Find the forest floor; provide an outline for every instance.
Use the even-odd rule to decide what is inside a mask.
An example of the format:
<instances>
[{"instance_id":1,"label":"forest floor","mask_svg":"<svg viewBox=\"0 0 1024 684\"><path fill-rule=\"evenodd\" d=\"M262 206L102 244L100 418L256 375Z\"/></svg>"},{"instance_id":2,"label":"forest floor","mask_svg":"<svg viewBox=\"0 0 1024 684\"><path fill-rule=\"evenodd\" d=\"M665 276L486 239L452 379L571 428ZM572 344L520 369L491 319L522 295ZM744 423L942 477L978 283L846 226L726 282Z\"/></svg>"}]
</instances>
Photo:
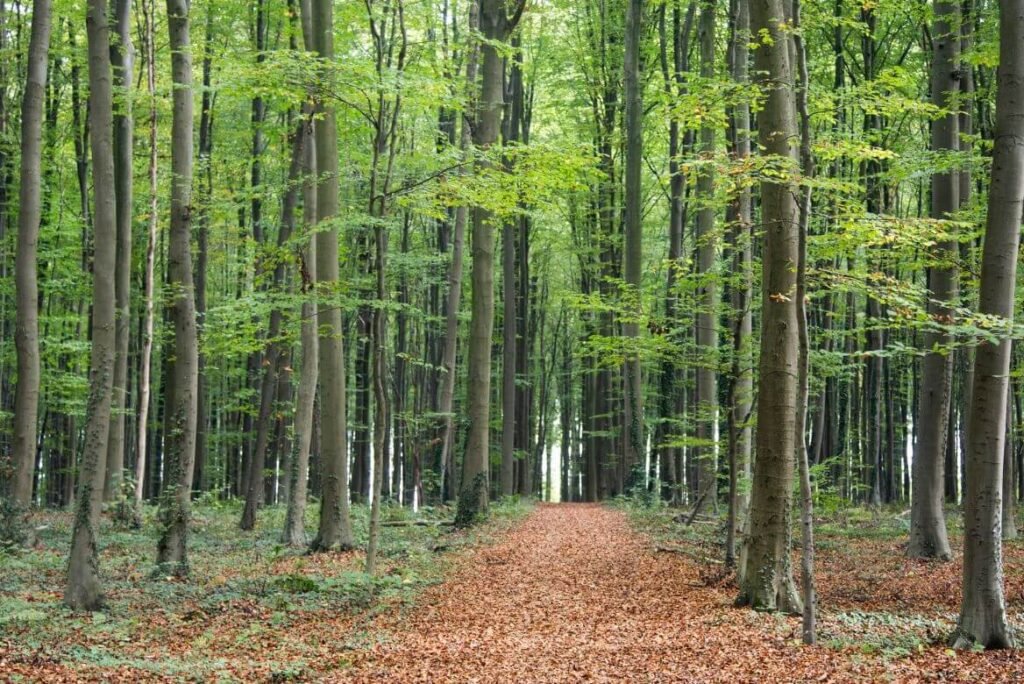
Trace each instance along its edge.
<instances>
[{"instance_id":1,"label":"forest floor","mask_svg":"<svg viewBox=\"0 0 1024 684\"><path fill-rule=\"evenodd\" d=\"M91 616L75 615L59 606L68 514L41 514L48 525L36 550L0 557L0 681L247 681L462 682L975 682L1024 681L1024 654L953 652L943 644L955 621L960 595L960 562L932 563L904 559L905 521L899 511L839 513L819 521L818 572L822 609L818 647L801 645L799 619L735 608L733 578L717 560L721 523L700 519L690 527L679 521L678 510L630 505L539 505L535 509L504 503L489 523L467 534L433 526L385 527L381 577L371 580L361 573L361 553L302 556L274 543L281 511L271 508L261 514L261 534L243 535L235 529L237 509L200 508L193 552L194 577L188 583L150 577L152 532L105 529L101 561L108 586L109 608ZM1024 604L1024 543L1010 542L1006 550L1007 595L1012 620L1020 626ZM356 535L365 535L365 509L356 508ZM955 551L959 553L958 530L952 526ZM451 511L422 513L440 519Z\"/></svg>"}]
</instances>

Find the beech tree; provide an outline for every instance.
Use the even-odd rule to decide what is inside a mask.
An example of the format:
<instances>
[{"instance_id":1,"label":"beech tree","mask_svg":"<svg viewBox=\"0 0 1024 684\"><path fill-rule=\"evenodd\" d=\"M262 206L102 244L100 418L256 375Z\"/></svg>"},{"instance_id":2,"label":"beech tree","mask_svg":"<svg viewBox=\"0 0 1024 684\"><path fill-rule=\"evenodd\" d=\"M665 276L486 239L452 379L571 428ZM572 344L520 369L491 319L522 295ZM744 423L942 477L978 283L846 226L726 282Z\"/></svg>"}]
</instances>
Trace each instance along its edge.
<instances>
[{"instance_id":1,"label":"beech tree","mask_svg":"<svg viewBox=\"0 0 1024 684\"><path fill-rule=\"evenodd\" d=\"M1007 618L1004 585L1001 538L1003 457L1006 434L1006 407L1011 344L1010 340L983 341L975 351L972 398L968 427L967 474L965 495L963 596L958 626L950 641L956 647L1008 648L1014 646L1014 638ZM1024 77L1024 5L1017 0L1000 1L1000 40L993 155L979 292L979 312L1012 322L1022 210L1024 212L1024 149L1019 142L1024 135L1024 105L1019 96L1019 85Z\"/></svg>"},{"instance_id":2,"label":"beech tree","mask_svg":"<svg viewBox=\"0 0 1024 684\"><path fill-rule=\"evenodd\" d=\"M167 0L169 38L172 54L173 109L172 120L172 168L168 257L168 282L171 300L168 306L173 328L173 356L168 365L165 399L165 457L169 476L160 503L161 535L158 544L157 563L165 572L183 577L189 573L187 545L195 452L198 374L198 357L191 242L192 217L191 190L193 171L193 103L189 0Z\"/></svg>"},{"instance_id":3,"label":"beech tree","mask_svg":"<svg viewBox=\"0 0 1024 684\"><path fill-rule=\"evenodd\" d=\"M105 1L93 0L88 4L86 19L88 38L90 140L92 157L95 243L93 263L92 345L91 349L89 402L78 488L64 601L71 608L78 610L97 610L103 601L97 554L97 539L109 435L115 356L115 282L117 228L113 142L113 96L109 30Z\"/></svg>"},{"instance_id":4,"label":"beech tree","mask_svg":"<svg viewBox=\"0 0 1024 684\"><path fill-rule=\"evenodd\" d=\"M15 333L18 361L18 378L15 401L14 431L12 452L15 470L10 495L16 505L26 508L32 504L33 472L35 466L40 377L37 264L37 253L41 211L41 184L42 126L51 26L51 3L47 0L33 4L32 28L22 106L21 139L21 167L15 285L17 296L17 317Z\"/></svg>"},{"instance_id":5,"label":"beech tree","mask_svg":"<svg viewBox=\"0 0 1024 684\"><path fill-rule=\"evenodd\" d=\"M790 557L792 502L798 387L799 350L795 269L799 256L799 211L791 178L796 158L796 112L793 88L795 73L791 60L790 37L786 24L787 11L780 0L751 0L751 34L760 37L754 50L759 79L767 98L757 121L760 145L778 163L785 177L778 179L771 177L761 182L761 221L764 227L764 254L762 262L762 309L757 431L746 560L737 603L761 609L800 613L803 609L793 581Z\"/></svg>"}]
</instances>

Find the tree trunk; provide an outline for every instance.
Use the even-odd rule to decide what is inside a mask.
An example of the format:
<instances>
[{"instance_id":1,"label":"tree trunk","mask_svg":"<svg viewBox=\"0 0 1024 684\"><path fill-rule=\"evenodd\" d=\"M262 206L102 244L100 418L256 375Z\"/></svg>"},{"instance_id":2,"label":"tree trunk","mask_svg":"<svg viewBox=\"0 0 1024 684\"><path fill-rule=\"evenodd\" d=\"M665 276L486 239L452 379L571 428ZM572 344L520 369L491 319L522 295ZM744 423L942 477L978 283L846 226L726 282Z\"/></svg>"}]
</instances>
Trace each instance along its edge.
<instances>
[{"instance_id":1,"label":"tree trunk","mask_svg":"<svg viewBox=\"0 0 1024 684\"><path fill-rule=\"evenodd\" d=\"M303 128L304 135L302 176L303 182L303 230L308 243L299 257L299 277L301 290L305 297L302 305L301 322L301 366L294 421L294 432L289 474L289 496L282 542L294 547L304 546L307 542L304 524L314 408L318 371L317 302L315 298L316 266L316 237L313 232L317 219L317 170L314 140L315 122L309 117ZM309 0L302 0L302 15L307 50L311 49L309 42L312 34L308 27L310 21Z\"/></svg>"},{"instance_id":2,"label":"tree trunk","mask_svg":"<svg viewBox=\"0 0 1024 684\"><path fill-rule=\"evenodd\" d=\"M317 233L316 275L319 293L318 305L320 385L321 399L321 507L318 534L310 546L313 551L353 548L354 544L346 486L348 474L346 403L346 384L342 332L342 319L336 292L339 281L338 228L332 227ZM320 178L317 197L317 218L319 223L332 221L338 213L339 196L337 127L334 109L323 98L316 103L320 116L315 127L317 170ZM329 63L334 57L333 30L333 5L331 0L313 0L311 28L314 32L312 45L319 58Z\"/></svg>"},{"instance_id":3,"label":"tree trunk","mask_svg":"<svg viewBox=\"0 0 1024 684\"><path fill-rule=\"evenodd\" d=\"M198 368L198 351L191 249L191 190L193 167L193 105L189 10L189 0L167 0L173 91L171 159L172 172L169 234L167 264L169 286L171 290L170 323L173 327L172 358L168 363L168 369L164 417L165 484L160 501L161 536L158 545L157 562L163 572L178 576L188 575L187 545L197 420Z\"/></svg>"},{"instance_id":4,"label":"tree trunk","mask_svg":"<svg viewBox=\"0 0 1024 684\"><path fill-rule=\"evenodd\" d=\"M624 251L623 255L626 308L630 313L622 326L622 334L627 340L639 338L640 288L642 277L642 205L643 123L640 51L643 20L643 0L627 0L624 42L624 71L623 82L625 115L624 226ZM624 367L625 406L624 425L627 431L624 453L624 474L631 485L631 468L644 462L644 426L642 368L639 354L636 350L627 352Z\"/></svg>"},{"instance_id":5,"label":"tree trunk","mask_svg":"<svg viewBox=\"0 0 1024 684\"><path fill-rule=\"evenodd\" d=\"M1005 338L997 343L983 342L976 348L974 381L968 434L967 471L964 517L964 555L963 596L959 624L951 640L958 648L979 645L988 648L1012 647L1013 639L1007 619L1003 582L1001 527L1002 463L1006 433L1006 404L1009 381L1011 341ZM996 122L980 287L979 312L1012 321L1022 208L1024 204L1024 149L1019 142L1024 136L1024 101L1020 96L1020 85L1024 78L1024 2L1020 0L1000 0L1000 59L997 75Z\"/></svg>"},{"instance_id":6,"label":"tree trunk","mask_svg":"<svg viewBox=\"0 0 1024 684\"><path fill-rule=\"evenodd\" d=\"M806 437L806 429L809 395L809 355L808 322L806 306L807 242L811 210L812 188L808 185L799 189L799 232L795 298L797 309L799 354L797 411L794 440L796 449L794 456L799 466L801 509L801 585L803 606L802 633L803 644L813 645L816 641L817 606L814 566L813 494ZM800 125L800 168L805 179L814 179L815 166L811 148L811 130L808 104L809 78L806 47L801 29L801 0L792 0L793 40L797 74L799 78L796 102Z\"/></svg>"},{"instance_id":7,"label":"tree trunk","mask_svg":"<svg viewBox=\"0 0 1024 684\"><path fill-rule=\"evenodd\" d=\"M118 94L113 116L116 211L117 218L115 289L116 308L115 353L112 405L112 415L106 460L106 474L103 498L109 502L120 497L124 473L125 455L125 412L127 394L132 258L133 160L133 120L132 89L134 74L134 48L131 41L130 0L115 0L112 26L117 34L116 44L111 46L111 58L115 87Z\"/></svg>"},{"instance_id":8,"label":"tree trunk","mask_svg":"<svg viewBox=\"0 0 1024 684\"><path fill-rule=\"evenodd\" d=\"M280 339L284 312L276 305L271 312L267 335L268 344L264 354L263 375L261 379L257 434L240 527L243 531L255 528L257 510L264 502L264 473L272 426L272 413L279 382L288 354ZM277 246L279 253L285 250L294 230L296 206L298 202L299 186L304 165L304 151L307 123L303 118L294 134L291 160L287 180L287 189L282 200ZM270 286L273 292L279 291L283 287L285 278L285 262L277 259Z\"/></svg>"},{"instance_id":9,"label":"tree trunk","mask_svg":"<svg viewBox=\"0 0 1024 684\"><path fill-rule=\"evenodd\" d=\"M457 522L463 526L473 524L479 515L486 513L488 502L488 483L491 359L491 347L494 313L493 273L494 265L494 217L488 209L477 205L472 212L472 265L471 314L468 359L467 409L469 428L458 507ZM482 0L480 8L481 33L487 41L481 44L482 76L477 122L473 132L475 146L485 151L498 140L503 102L504 64L495 41L505 41L510 29L503 0ZM486 169L486 162L481 162L481 167Z\"/></svg>"},{"instance_id":10,"label":"tree trunk","mask_svg":"<svg viewBox=\"0 0 1024 684\"><path fill-rule=\"evenodd\" d=\"M737 603L758 609L800 613L803 609L793 581L791 563L791 517L798 390L799 348L794 266L799 260L798 210L792 181L767 179L761 182L762 222L765 231L762 296L763 302L758 401L757 446L750 509L750 533L746 563ZM797 139L795 103L793 93L794 74L790 59L789 32L784 29L786 14L782 0L754 0L751 4L752 35L766 37L755 50L757 70L768 93L758 124L760 142L767 154L777 156L788 162L794 159L793 141Z\"/></svg>"},{"instance_id":11,"label":"tree trunk","mask_svg":"<svg viewBox=\"0 0 1024 684\"><path fill-rule=\"evenodd\" d=\"M918 440L913 462L910 541L907 550L909 557L951 559L943 509L943 472L951 399L953 353L934 349L949 344L951 337L947 333L926 331L924 340L927 353L922 362L918 422ZM958 149L959 129L955 103L958 89L959 47L959 7L954 0L936 0L933 33L933 56L931 74L932 102L939 108L949 108L952 112L932 122L932 149L937 150L954 150ZM930 296L928 310L934 322L941 325L950 322L957 290L955 268L950 265L932 267L929 271ZM948 220L959 208L959 173L954 170L932 174L932 218ZM956 240L946 238L938 244L942 259L956 259Z\"/></svg>"},{"instance_id":12,"label":"tree trunk","mask_svg":"<svg viewBox=\"0 0 1024 684\"><path fill-rule=\"evenodd\" d=\"M37 250L41 217L41 167L43 107L47 76L48 52L51 29L51 0L37 0L33 6L31 34L22 106L21 135L21 165L18 229L15 265L16 313L15 341L18 379L15 395L13 458L15 470L13 485L9 494L17 506L27 508L32 504L33 474L36 457L40 370L37 267Z\"/></svg>"},{"instance_id":13,"label":"tree trunk","mask_svg":"<svg viewBox=\"0 0 1024 684\"><path fill-rule=\"evenodd\" d=\"M155 259L158 235L158 195L157 174L158 168L155 39L155 1L144 5L147 92L149 97L149 151L148 170L149 192L149 214L147 224L147 243L143 282L144 309L142 343L140 355L136 428L136 455L134 500L137 518L141 518L140 511L143 497L148 449L148 422L151 391L151 368L155 314L154 288L155 270Z\"/></svg>"},{"instance_id":14,"label":"tree trunk","mask_svg":"<svg viewBox=\"0 0 1024 684\"><path fill-rule=\"evenodd\" d=\"M717 357L719 296L715 269L717 242L715 233L714 178L711 166L715 152L715 125L703 125L700 130L700 156L706 166L702 167L697 178L697 196L699 204L696 221L697 271L698 284L696 326L695 336L699 361L697 369L696 402L697 444L692 454L697 461L698 488L697 495L701 510L717 510L717 450L715 435L718 413ZM715 2L703 2L698 28L701 60L700 73L702 78L714 79L715 25Z\"/></svg>"},{"instance_id":15,"label":"tree trunk","mask_svg":"<svg viewBox=\"0 0 1024 684\"><path fill-rule=\"evenodd\" d=\"M86 20L88 37L89 93L94 196L95 240L93 279L92 338L89 402L87 407L85 441L79 479L64 602L70 608L78 610L98 610L103 602L100 583L96 545L109 432L115 349L115 272L117 225L112 134L113 124L113 108L109 29L105 1L89 0Z\"/></svg>"}]
</instances>

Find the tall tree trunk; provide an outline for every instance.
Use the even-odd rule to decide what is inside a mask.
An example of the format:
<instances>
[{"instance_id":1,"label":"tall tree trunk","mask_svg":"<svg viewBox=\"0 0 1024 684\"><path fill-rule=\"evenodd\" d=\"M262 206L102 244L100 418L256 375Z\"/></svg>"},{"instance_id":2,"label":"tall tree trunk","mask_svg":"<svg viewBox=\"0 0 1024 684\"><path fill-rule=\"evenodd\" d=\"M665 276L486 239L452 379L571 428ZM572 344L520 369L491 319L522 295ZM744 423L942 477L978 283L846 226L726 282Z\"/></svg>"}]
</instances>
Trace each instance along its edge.
<instances>
[{"instance_id":1,"label":"tall tree trunk","mask_svg":"<svg viewBox=\"0 0 1024 684\"><path fill-rule=\"evenodd\" d=\"M304 546L307 542L304 524L309 470L309 462L318 371L317 307L315 296L316 269L316 236L313 231L317 220L317 170L314 140L315 123L310 116L306 121L302 132L304 136L302 176L303 188L303 233L308 242L299 256L299 278L301 290L304 296L301 315L301 366L294 421L294 433L289 474L289 495L282 541L291 546ZM312 34L308 24L311 20L309 9L310 0L301 0L301 12L307 51L313 47L309 44Z\"/></svg>"},{"instance_id":2,"label":"tall tree trunk","mask_svg":"<svg viewBox=\"0 0 1024 684\"><path fill-rule=\"evenodd\" d=\"M457 524L464 526L474 523L478 515L485 513L488 505L488 472L490 433L490 413L491 347L494 313L494 218L492 212L480 205L472 210L472 271L471 314L468 359L467 409L469 428L458 507ZM475 146L485 151L498 140L503 102L504 64L496 43L505 40L511 28L504 0L482 0L480 7L481 32L486 41L480 45L482 78L477 120L473 135ZM481 167L486 169L486 162L481 162Z\"/></svg>"},{"instance_id":3,"label":"tall tree trunk","mask_svg":"<svg viewBox=\"0 0 1024 684\"><path fill-rule=\"evenodd\" d=\"M92 336L89 401L87 409L84 452L79 472L79 480L64 601L70 608L78 610L97 610L103 603L96 545L109 432L115 349L115 273L117 227L112 134L113 126L113 107L109 28L104 0L89 0L86 19L88 38L91 138L93 169L95 236L93 279Z\"/></svg>"},{"instance_id":4,"label":"tall tree trunk","mask_svg":"<svg viewBox=\"0 0 1024 684\"><path fill-rule=\"evenodd\" d=\"M114 7L113 28L117 35L116 44L110 46L116 96L113 118L116 210L117 218L115 292L116 305L115 358L112 404L112 416L106 461L106 474L103 500L114 500L120 496L125 460L125 412L127 394L132 258L133 160L133 108L134 48L131 41L130 0L115 0Z\"/></svg>"},{"instance_id":5,"label":"tall tree trunk","mask_svg":"<svg viewBox=\"0 0 1024 684\"><path fill-rule=\"evenodd\" d=\"M516 315L515 222L511 220L505 222L502 233L502 248L503 280L502 284L503 304L502 328L503 334L502 359L502 442L500 478L500 491L503 496L510 496L515 493L515 433L517 420L523 420L526 416L517 416L516 385L517 319Z\"/></svg>"},{"instance_id":6,"label":"tall tree trunk","mask_svg":"<svg viewBox=\"0 0 1024 684\"><path fill-rule=\"evenodd\" d=\"M448 288L445 307L445 327L442 362L444 373L439 404L439 413L443 420L440 473L440 495L443 501L454 491L454 456L453 449L455 433L452 411L455 386L458 337L458 312L460 307L463 269L463 257L465 242L465 231L468 215L468 208L460 205L455 211L453 230L451 260L448 267ZM476 89L479 54L479 46L474 37L479 29L479 2L470 2L468 19L469 43L466 47L466 83L472 96ZM460 148L464 154L472 142L472 123L468 114L464 114L460 134Z\"/></svg>"},{"instance_id":7,"label":"tall tree trunk","mask_svg":"<svg viewBox=\"0 0 1024 684\"><path fill-rule=\"evenodd\" d=\"M170 323L173 327L173 355L168 364L167 386L165 392L164 427L165 481L160 504L161 536L158 545L157 563L164 572L179 576L188 575L187 543L197 424L198 352L191 249L191 189L193 169L193 105L189 7L189 0L167 0L168 23L173 89L171 156L172 177L167 265L170 291Z\"/></svg>"},{"instance_id":8,"label":"tall tree trunk","mask_svg":"<svg viewBox=\"0 0 1024 684\"><path fill-rule=\"evenodd\" d=\"M245 503L240 523L240 529L250 530L255 527L257 510L263 504L265 483L264 473L273 422L272 413L279 382L288 356L286 348L280 339L283 320L283 310L275 304L270 315L260 388L260 399L256 441L246 489ZM290 166L287 178L287 188L282 200L277 245L277 251L283 252L292 236L303 168L307 122L303 118L294 134ZM270 288L276 295L283 288L285 277L285 262L278 259L274 267Z\"/></svg>"},{"instance_id":9,"label":"tall tree trunk","mask_svg":"<svg viewBox=\"0 0 1024 684\"><path fill-rule=\"evenodd\" d=\"M624 224L624 278L629 315L622 327L623 336L629 340L639 338L640 290L642 275L642 176L643 136L642 85L640 79L640 48L643 19L643 0L627 0L624 43L625 169ZM625 427L628 432L625 444L625 473L631 476L630 469L644 461L644 429L642 367L639 353L634 350L627 353L625 364Z\"/></svg>"},{"instance_id":10,"label":"tall tree trunk","mask_svg":"<svg viewBox=\"0 0 1024 684\"><path fill-rule=\"evenodd\" d=\"M209 426L209 402L206 373L206 357L202 340L206 323L207 299L206 295L207 285L209 225L213 188L212 153L213 148L214 96L211 85L212 73L213 3L207 5L205 22L204 51L202 66L202 93L198 143L199 171L202 175L200 206L197 222L197 246L195 284L195 294L197 317L197 337L199 341L199 374L197 404L197 428L194 476L194 487L201 491L208 490L207 447L207 434Z\"/></svg>"},{"instance_id":11,"label":"tall tree trunk","mask_svg":"<svg viewBox=\"0 0 1024 684\"><path fill-rule=\"evenodd\" d=\"M798 208L792 181L767 179L761 182L762 216L765 238L762 272L762 300L763 304L758 399L757 445L750 509L750 535L745 569L737 603L760 609L799 613L803 610L793 581L791 562L791 516L798 390L799 343L794 268L799 256ZM760 143L767 153L788 162L795 159L793 143L797 138L795 103L793 93L794 73L790 58L789 33L784 27L787 16L782 0L752 0L751 25L753 36L766 36L755 49L757 71L768 94L758 121Z\"/></svg>"},{"instance_id":12,"label":"tall tree trunk","mask_svg":"<svg viewBox=\"0 0 1024 684\"><path fill-rule=\"evenodd\" d=\"M1013 640L1007 619L1003 582L1001 526L1002 464L1006 434L1006 409L1012 341L1004 339L996 343L984 342L976 348L974 381L968 435L967 472L964 517L964 551L963 596L959 623L951 641L958 647L980 645L986 648L1012 647ZM1024 130L1024 100L1020 96L1020 85L1024 78L1024 0L1000 0L1000 57L997 75L996 123L980 286L979 312L1012 321L1022 211L1024 204Z\"/></svg>"},{"instance_id":13,"label":"tall tree trunk","mask_svg":"<svg viewBox=\"0 0 1024 684\"><path fill-rule=\"evenodd\" d=\"M148 165L149 197L149 214L147 224L147 242L143 281L144 312L141 350L140 354L136 427L136 454L134 499L137 519L141 518L139 513L142 504L148 452L148 422L151 391L151 367L155 316L154 307L155 262L158 234L158 196L157 175L158 169L155 41L155 0L148 0L143 6L145 31L147 92L149 97L149 156Z\"/></svg>"},{"instance_id":14,"label":"tall tree trunk","mask_svg":"<svg viewBox=\"0 0 1024 684\"><path fill-rule=\"evenodd\" d=\"M315 551L352 548L354 544L346 488L348 469L345 376L341 312L337 300L339 273L338 228L333 227L317 232L316 275L322 308L318 311L321 408L321 507L318 533L310 548ZM339 196L337 127L334 109L322 95L317 100L317 110L320 115L315 128L317 169L320 178L317 197L317 223L331 222L338 213ZM313 0L311 28L314 32L312 44L317 56L326 63L334 59L333 28L333 5L331 0Z\"/></svg>"},{"instance_id":15,"label":"tall tree trunk","mask_svg":"<svg viewBox=\"0 0 1024 684\"><path fill-rule=\"evenodd\" d=\"M799 354L796 429L794 437L800 482L801 512L801 586L803 606L802 633L803 644L813 645L816 641L816 588L814 574L813 494L806 437L806 429L809 395L809 356L808 321L806 306L807 242L811 211L812 188L808 185L800 187L798 253L795 297L797 309ZM805 179L813 179L816 171L811 148L811 131L808 104L809 78L806 47L801 29L801 0L792 0L793 39L798 85L796 104L799 117L800 143L800 168Z\"/></svg>"},{"instance_id":16,"label":"tall tree trunk","mask_svg":"<svg viewBox=\"0 0 1024 684\"><path fill-rule=\"evenodd\" d=\"M730 290L730 302L734 312L728 424L729 474L729 500L726 551L726 562L731 566L735 563L737 539L742 532L746 515L747 497L740 494L739 477L749 475L751 450L751 415L753 393L752 358L752 213L751 191L748 187L739 187L727 210L728 236L732 254L732 268L740 279ZM748 0L733 0L731 4L732 30L729 47L730 69L734 83L742 87L749 83L750 16ZM731 120L732 154L737 162L743 163L751 154L749 101L741 100L733 108Z\"/></svg>"},{"instance_id":17,"label":"tall tree trunk","mask_svg":"<svg viewBox=\"0 0 1024 684\"><path fill-rule=\"evenodd\" d=\"M51 28L51 0L38 0L33 6L31 34L22 106L21 135L21 158L18 233L15 261L16 315L15 339L18 379L15 394L13 457L15 469L13 485L9 494L15 505L28 508L32 501L33 477L36 455L40 372L37 266L37 250L41 217L41 167L43 107L47 79L48 53Z\"/></svg>"},{"instance_id":18,"label":"tall tree trunk","mask_svg":"<svg viewBox=\"0 0 1024 684\"><path fill-rule=\"evenodd\" d=\"M700 128L700 154L704 164L697 177L698 210L696 224L698 294L695 336L699 361L697 372L696 400L697 444L693 452L698 462L698 501L702 510L717 509L717 451L715 429L718 417L717 351L718 343L718 316L719 296L715 269L717 238L715 233L714 180L712 166L716 141L715 126L708 124ZM711 80L714 76L715 32L715 1L710 0L702 3L699 25L700 63L700 77Z\"/></svg>"},{"instance_id":19,"label":"tall tree trunk","mask_svg":"<svg viewBox=\"0 0 1024 684\"><path fill-rule=\"evenodd\" d=\"M926 354L922 362L918 422L918 440L913 462L910 541L907 550L909 557L951 559L943 509L943 470L951 399L953 354L934 348L950 344L950 337L947 333L927 331L925 335ZM937 150L957 150L959 135L958 116L956 109L960 44L959 27L959 6L955 0L936 0L934 9L933 52L931 75L932 101L935 106L952 112L932 122L932 149ZM957 290L955 266L941 265L929 269L929 297L928 310L934 322L940 325L950 322ZM948 220L959 208L959 173L953 171L932 174L932 218ZM939 243L940 258L944 260L956 259L956 239L946 238Z\"/></svg>"}]
</instances>

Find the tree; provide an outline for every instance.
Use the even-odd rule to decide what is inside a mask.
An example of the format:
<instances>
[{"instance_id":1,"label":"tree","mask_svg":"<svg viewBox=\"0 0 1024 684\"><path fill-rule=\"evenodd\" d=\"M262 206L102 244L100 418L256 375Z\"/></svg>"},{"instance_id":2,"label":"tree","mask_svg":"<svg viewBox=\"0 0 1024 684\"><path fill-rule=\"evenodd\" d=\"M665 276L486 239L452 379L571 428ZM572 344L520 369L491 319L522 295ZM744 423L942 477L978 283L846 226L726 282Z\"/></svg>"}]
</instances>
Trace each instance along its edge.
<instances>
[{"instance_id":1,"label":"tree","mask_svg":"<svg viewBox=\"0 0 1024 684\"><path fill-rule=\"evenodd\" d=\"M31 505L33 490L33 471L35 466L40 377L37 265L37 253L41 212L41 166L43 109L47 78L48 56L51 27L51 4L49 0L41 0L33 5L32 26L22 106L21 155L21 171L15 283L17 302L15 337L18 361L18 380L15 399L13 455L15 471L13 485L9 494L14 504L26 508Z\"/></svg>"},{"instance_id":2,"label":"tree","mask_svg":"<svg viewBox=\"0 0 1024 684\"><path fill-rule=\"evenodd\" d=\"M624 214L624 279L629 291L626 295L636 301L623 325L623 336L634 341L639 336L640 292L642 273L642 165L643 147L642 88L640 78L640 46L643 18L643 0L627 0L624 51L624 95L626 144ZM630 351L625 362L625 405L624 418L627 434L625 445L625 466L627 470L643 462L644 444L643 390L641 359L638 352Z\"/></svg>"},{"instance_id":3,"label":"tree","mask_svg":"<svg viewBox=\"0 0 1024 684\"><path fill-rule=\"evenodd\" d=\"M756 453L751 496L748 548L737 604L759 609L798 613L803 609L792 578L790 528L797 411L799 351L795 266L799 259L799 213L791 178L796 163L794 141L798 140L793 86L795 74L790 57L790 36L786 24L787 15L782 0L751 0L751 31L759 39L754 54L760 85L767 95L758 120L759 141L768 156L780 166L786 177L768 176L761 183L761 222L765 231L762 270L762 308Z\"/></svg>"},{"instance_id":4,"label":"tree","mask_svg":"<svg viewBox=\"0 0 1024 684\"><path fill-rule=\"evenodd\" d=\"M147 237L143 278L143 291L144 307L139 371L136 425L136 453L134 503L138 520L141 525L139 510L142 506L145 481L148 438L148 422L151 392L151 367L155 319L155 265L158 235L158 120L156 90L155 11L156 0L149 0L143 3L146 59L146 78L149 101L148 121L149 127L148 183L149 201L149 214L147 222Z\"/></svg>"},{"instance_id":5,"label":"tree","mask_svg":"<svg viewBox=\"0 0 1024 684\"><path fill-rule=\"evenodd\" d=\"M318 93L316 103L317 120L315 138L317 169L320 180L317 195L316 274L321 306L318 312L319 334L319 359L322 433L321 454L321 506L318 532L310 547L315 551L352 548L354 544L346 487L348 472L345 376L341 316L335 291L339 281L338 235L337 225L331 225L338 213L338 158L337 127L334 110L323 93ZM314 0L311 4L313 38L311 42L316 54L326 66L334 58L333 9L331 0Z\"/></svg>"},{"instance_id":6,"label":"tree","mask_svg":"<svg viewBox=\"0 0 1024 684\"><path fill-rule=\"evenodd\" d=\"M106 460L106 474L103 498L109 501L118 498L121 494L125 457L125 413L127 392L132 263L133 145L132 83L134 75L134 48L131 41L130 0L117 0L114 4L113 28L116 35L111 51L115 93L114 124L114 152L117 225L117 247L115 281L116 317L112 415Z\"/></svg>"},{"instance_id":7,"label":"tree","mask_svg":"<svg viewBox=\"0 0 1024 684\"><path fill-rule=\"evenodd\" d=\"M699 205L696 222L698 293L695 337L700 358L697 371L696 402L698 447L693 450L697 462L699 509L717 509L717 451L714 426L718 423L718 401L717 364L719 295L715 271L718 240L715 233L714 177L712 166L716 143L716 131L714 123L706 122L700 128L700 152L703 164L697 178L697 190ZM702 4L698 30L700 50L700 76L708 82L714 78L716 6L714 0L705 0Z\"/></svg>"},{"instance_id":8,"label":"tree","mask_svg":"<svg viewBox=\"0 0 1024 684\"><path fill-rule=\"evenodd\" d=\"M939 348L950 343L950 335L941 331L928 333L924 341L927 352L922 362L919 406L920 426L913 464L910 539L906 552L910 557L951 559L943 508L943 461L945 456L952 387L953 355ZM944 0L936 0L932 33L933 52L931 74L932 103L946 113L932 123L931 140L933 150L957 150L959 138L958 115L956 111L959 74L960 35L959 31L960 13L958 3ZM957 292L955 271L952 265L939 264L929 269L929 312L934 319L943 321L951 317L951 304ZM931 216L938 220L949 220L959 208L960 175L955 169L931 174ZM957 246L954 235L940 242L940 259L947 261L955 258Z\"/></svg>"},{"instance_id":9,"label":"tree","mask_svg":"<svg viewBox=\"0 0 1024 684\"><path fill-rule=\"evenodd\" d=\"M1003 463L1010 364L1011 340L983 341L975 351L973 388L968 427L967 474L965 494L963 596L958 626L950 641L957 647L1008 648L1015 644L1007 618L1003 582L1001 518ZM1019 95L1020 82L1024 81L1024 3L1020 0L1000 0L999 32L1000 39L993 154L979 293L979 313L1013 321L1015 283L1022 213L1024 206L1024 126L1024 102Z\"/></svg>"},{"instance_id":10,"label":"tree","mask_svg":"<svg viewBox=\"0 0 1024 684\"><path fill-rule=\"evenodd\" d=\"M486 513L488 502L488 466L490 446L490 412L491 346L494 318L494 218L492 210L477 205L472 211L472 268L471 315L468 351L468 392L467 411L469 426L459 502L458 523L462 525L472 524L478 515ZM504 64L496 43L505 41L517 23L525 4L521 3L510 17L505 0L481 0L479 19L484 40L481 45L481 85L476 125L473 130L473 144L484 153L498 140L503 103ZM486 169L491 164L485 160L479 162L479 168Z\"/></svg>"},{"instance_id":11,"label":"tree","mask_svg":"<svg viewBox=\"0 0 1024 684\"><path fill-rule=\"evenodd\" d=\"M187 544L197 424L198 354L191 247L191 189L193 169L193 106L189 0L167 0L168 26L171 52L173 95L171 154L172 172L168 256L169 315L173 330L173 358L168 361L164 416L165 453L167 476L160 503L161 536L158 542L157 563L164 572L179 576L188 575Z\"/></svg>"},{"instance_id":12,"label":"tree","mask_svg":"<svg viewBox=\"0 0 1024 684\"><path fill-rule=\"evenodd\" d=\"M95 239L93 270L92 345L90 364L89 401L86 418L85 441L80 470L64 601L71 609L96 611L103 604L96 546L110 424L115 354L115 294L116 242L117 232L113 141L113 105L109 29L104 0L90 0L87 7L86 24L88 37L89 77L89 111L91 130Z\"/></svg>"}]
</instances>

